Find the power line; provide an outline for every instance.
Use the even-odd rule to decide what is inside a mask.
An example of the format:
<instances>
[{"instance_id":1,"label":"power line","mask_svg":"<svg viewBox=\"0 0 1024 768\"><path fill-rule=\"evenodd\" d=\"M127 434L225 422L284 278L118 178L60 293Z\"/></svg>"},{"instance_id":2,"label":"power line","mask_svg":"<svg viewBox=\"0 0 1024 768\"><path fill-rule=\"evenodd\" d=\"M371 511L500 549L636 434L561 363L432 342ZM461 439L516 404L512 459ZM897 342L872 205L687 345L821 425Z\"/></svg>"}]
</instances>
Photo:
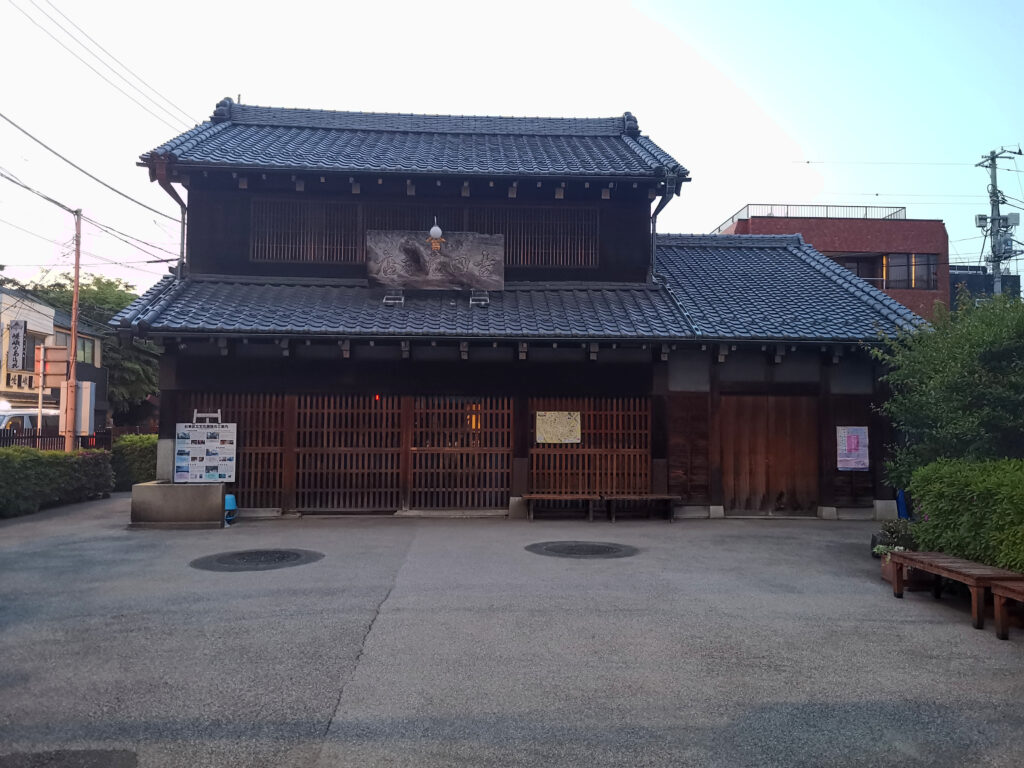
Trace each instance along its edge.
<instances>
[{"instance_id":1,"label":"power line","mask_svg":"<svg viewBox=\"0 0 1024 768\"><path fill-rule=\"evenodd\" d=\"M9 181L72 214L76 214L75 210L16 179L0 170L0 177ZM82 216L82 219L105 231L118 239L122 239L119 235L145 244L176 257L175 253L151 244L145 241L126 234L93 219ZM159 258L154 254L127 240L122 240L128 245L155 259ZM95 254L91 254L97 258L105 258ZM118 263L112 261L113 265Z\"/></svg>"},{"instance_id":2,"label":"power line","mask_svg":"<svg viewBox=\"0 0 1024 768\"><path fill-rule=\"evenodd\" d=\"M972 166L975 165L971 163L951 162L938 162L924 161L920 162L908 161L857 161L835 160L795 160L791 163L808 165L815 164L848 165L891 165L914 166Z\"/></svg>"},{"instance_id":3,"label":"power line","mask_svg":"<svg viewBox=\"0 0 1024 768\"><path fill-rule=\"evenodd\" d=\"M180 126L175 126L156 113L151 110L105 76L66 45L48 30L40 24L29 14L11 0L7 1L33 24L79 61L112 87L130 100L146 112L173 130L181 130Z\"/></svg>"},{"instance_id":4,"label":"power line","mask_svg":"<svg viewBox=\"0 0 1024 768\"><path fill-rule=\"evenodd\" d=\"M0 117L22 133L53 154L100 185L128 200L156 214L180 224L180 220L175 218L145 204L98 178L49 146L1 112Z\"/></svg>"},{"instance_id":5,"label":"power line","mask_svg":"<svg viewBox=\"0 0 1024 768\"><path fill-rule=\"evenodd\" d=\"M88 217L83 216L83 219L118 239L127 238L124 242L141 251L146 252L146 251L128 240L134 241L168 254L176 258L178 257L178 253L166 249L142 239L133 236L118 230ZM148 255L152 255L157 258L153 253Z\"/></svg>"},{"instance_id":6,"label":"power line","mask_svg":"<svg viewBox=\"0 0 1024 768\"><path fill-rule=\"evenodd\" d=\"M54 205L61 208L67 212L74 214L76 211L62 203L36 190L4 171L0 171L0 177L5 179L41 198Z\"/></svg>"},{"instance_id":7,"label":"power line","mask_svg":"<svg viewBox=\"0 0 1024 768\"><path fill-rule=\"evenodd\" d=\"M33 0L28 0L33 7L66 35L73 40L84 50L128 86L154 106L174 120L181 121L179 117L145 93L86 45L43 9Z\"/></svg>"},{"instance_id":8,"label":"power line","mask_svg":"<svg viewBox=\"0 0 1024 768\"><path fill-rule=\"evenodd\" d=\"M150 85L140 76L106 49L94 39L49 0L46 0L47 4L51 6L55 11L91 42L110 58L165 102L175 109L189 121L195 122L193 118L184 110L179 107L173 102Z\"/></svg>"},{"instance_id":9,"label":"power line","mask_svg":"<svg viewBox=\"0 0 1024 768\"><path fill-rule=\"evenodd\" d=\"M27 229L0 217L0 222L33 237L52 244L64 247L68 247L68 243L55 240ZM118 265L140 264L163 263L168 263L176 261L176 259L167 259L157 258L159 259L134 262L112 262ZM81 248L80 253L94 258L103 259L107 258ZM46 264L40 265L12 264L9 266L26 267L36 267L41 268L49 265ZM85 266L101 266L99 265L82 265ZM107 263L111 263L108 258Z\"/></svg>"}]
</instances>

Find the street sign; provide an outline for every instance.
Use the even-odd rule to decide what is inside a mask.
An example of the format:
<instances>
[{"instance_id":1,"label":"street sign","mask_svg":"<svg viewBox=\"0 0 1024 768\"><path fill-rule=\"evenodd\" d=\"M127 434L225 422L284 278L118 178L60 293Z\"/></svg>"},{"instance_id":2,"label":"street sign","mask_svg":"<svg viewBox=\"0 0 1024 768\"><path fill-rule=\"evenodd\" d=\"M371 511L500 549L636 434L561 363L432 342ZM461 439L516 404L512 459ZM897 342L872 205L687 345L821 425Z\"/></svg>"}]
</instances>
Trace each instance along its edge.
<instances>
[{"instance_id":1,"label":"street sign","mask_svg":"<svg viewBox=\"0 0 1024 768\"><path fill-rule=\"evenodd\" d=\"M9 326L9 339L7 351L7 370L12 371L22 371L27 370L27 322L23 320L12 320Z\"/></svg>"},{"instance_id":2,"label":"street sign","mask_svg":"<svg viewBox=\"0 0 1024 768\"><path fill-rule=\"evenodd\" d=\"M40 373L41 361L41 354L45 359L45 369L41 371L43 375L43 388L58 388L66 382L68 373L68 347L53 347L37 348L34 370Z\"/></svg>"}]
</instances>

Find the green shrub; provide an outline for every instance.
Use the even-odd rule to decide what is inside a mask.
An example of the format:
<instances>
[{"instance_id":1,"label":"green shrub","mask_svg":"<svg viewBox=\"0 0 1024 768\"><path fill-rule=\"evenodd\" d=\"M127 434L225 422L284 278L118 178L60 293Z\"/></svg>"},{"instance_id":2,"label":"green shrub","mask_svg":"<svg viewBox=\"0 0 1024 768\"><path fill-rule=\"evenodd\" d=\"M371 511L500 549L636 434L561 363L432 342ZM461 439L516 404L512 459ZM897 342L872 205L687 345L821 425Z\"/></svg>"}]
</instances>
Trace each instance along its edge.
<instances>
[{"instance_id":1,"label":"green shrub","mask_svg":"<svg viewBox=\"0 0 1024 768\"><path fill-rule=\"evenodd\" d=\"M962 459L942 459L915 470L909 490L915 501L919 522L913 525L913 534L919 549L923 551L939 551L987 564L1024 571L1024 459L973 461Z\"/></svg>"},{"instance_id":2,"label":"green shrub","mask_svg":"<svg viewBox=\"0 0 1024 768\"><path fill-rule=\"evenodd\" d=\"M130 490L133 484L156 480L157 435L123 435L112 444L112 464L117 490Z\"/></svg>"},{"instance_id":3,"label":"green shrub","mask_svg":"<svg viewBox=\"0 0 1024 768\"><path fill-rule=\"evenodd\" d=\"M81 501L102 496L112 490L113 478L109 451L80 451L69 454L57 451L41 451L26 447L0 448L0 517L9 517L37 512L41 507Z\"/></svg>"}]
</instances>

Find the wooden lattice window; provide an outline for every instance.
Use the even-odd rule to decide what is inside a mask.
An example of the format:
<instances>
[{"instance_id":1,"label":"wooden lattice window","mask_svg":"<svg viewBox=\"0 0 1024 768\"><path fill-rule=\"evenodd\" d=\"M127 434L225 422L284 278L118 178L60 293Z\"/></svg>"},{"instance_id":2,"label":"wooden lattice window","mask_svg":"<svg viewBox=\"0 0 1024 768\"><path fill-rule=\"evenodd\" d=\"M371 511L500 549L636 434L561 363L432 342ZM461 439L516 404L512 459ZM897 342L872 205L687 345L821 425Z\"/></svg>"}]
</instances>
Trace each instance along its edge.
<instances>
[{"instance_id":1,"label":"wooden lattice window","mask_svg":"<svg viewBox=\"0 0 1024 768\"><path fill-rule=\"evenodd\" d=\"M651 490L651 423L649 398L635 397L615 398L532 398L529 403L531 437L529 489L531 493L572 496L583 494L646 494ZM580 413L581 438L578 444L544 444L535 442L535 421L537 411L567 411Z\"/></svg>"},{"instance_id":2,"label":"wooden lattice window","mask_svg":"<svg viewBox=\"0 0 1024 768\"><path fill-rule=\"evenodd\" d=\"M595 268L599 265L599 215L597 207L474 207L469 209L469 230L489 234L502 234L505 238L505 264L511 267Z\"/></svg>"},{"instance_id":3,"label":"wooden lattice window","mask_svg":"<svg viewBox=\"0 0 1024 768\"><path fill-rule=\"evenodd\" d=\"M323 200L255 198L252 203L251 248L251 260L255 262L279 262L341 264L356 264L362 260L357 204Z\"/></svg>"}]
</instances>

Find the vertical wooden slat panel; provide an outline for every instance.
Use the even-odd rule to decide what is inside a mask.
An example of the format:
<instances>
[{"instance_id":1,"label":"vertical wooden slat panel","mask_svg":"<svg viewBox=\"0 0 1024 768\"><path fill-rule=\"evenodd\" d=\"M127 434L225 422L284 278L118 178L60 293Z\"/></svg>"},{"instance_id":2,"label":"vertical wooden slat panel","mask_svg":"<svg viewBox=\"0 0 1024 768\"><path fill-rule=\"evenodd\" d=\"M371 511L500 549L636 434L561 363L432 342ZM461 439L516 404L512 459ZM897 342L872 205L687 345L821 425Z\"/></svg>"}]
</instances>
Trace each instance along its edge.
<instances>
[{"instance_id":1,"label":"vertical wooden slat panel","mask_svg":"<svg viewBox=\"0 0 1024 768\"><path fill-rule=\"evenodd\" d=\"M533 398L529 400L530 428L530 492L566 496L582 494L645 494L650 492L650 398ZM535 443L535 415L537 411L579 411L581 415L581 442L577 444L551 445Z\"/></svg>"},{"instance_id":2,"label":"vertical wooden slat panel","mask_svg":"<svg viewBox=\"0 0 1024 768\"><path fill-rule=\"evenodd\" d=\"M416 508L507 508L511 487L512 441L512 401L508 398L457 398L424 396L414 398L411 457L410 505Z\"/></svg>"}]
</instances>

